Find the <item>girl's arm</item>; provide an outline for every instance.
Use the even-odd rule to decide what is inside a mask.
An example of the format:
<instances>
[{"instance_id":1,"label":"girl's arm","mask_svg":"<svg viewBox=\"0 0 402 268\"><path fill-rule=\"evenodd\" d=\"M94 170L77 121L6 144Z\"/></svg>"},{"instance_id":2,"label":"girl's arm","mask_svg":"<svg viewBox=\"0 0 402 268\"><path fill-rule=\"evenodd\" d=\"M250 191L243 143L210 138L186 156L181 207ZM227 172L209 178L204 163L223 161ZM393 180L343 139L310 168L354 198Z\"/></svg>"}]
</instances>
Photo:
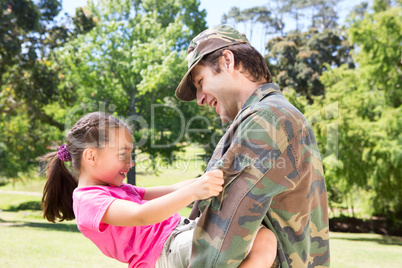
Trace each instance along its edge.
<instances>
[{"instance_id":1,"label":"girl's arm","mask_svg":"<svg viewBox=\"0 0 402 268\"><path fill-rule=\"evenodd\" d=\"M151 200L165 195L175 191L190 184L194 183L197 179L196 177L195 179L191 179L183 181L180 182L172 185L162 186L146 187L145 190L144 196L143 200Z\"/></svg>"},{"instance_id":2,"label":"girl's arm","mask_svg":"<svg viewBox=\"0 0 402 268\"><path fill-rule=\"evenodd\" d=\"M206 173L192 183L186 185L177 190L155 199L141 205L130 201L120 199L116 199L109 207L102 218L102 222L108 224L118 226L138 226L155 224L165 220L181 209L185 207L192 202L196 200L208 198L212 196L217 196L223 189L222 185L224 181L222 171L218 170Z\"/></svg>"}]
</instances>

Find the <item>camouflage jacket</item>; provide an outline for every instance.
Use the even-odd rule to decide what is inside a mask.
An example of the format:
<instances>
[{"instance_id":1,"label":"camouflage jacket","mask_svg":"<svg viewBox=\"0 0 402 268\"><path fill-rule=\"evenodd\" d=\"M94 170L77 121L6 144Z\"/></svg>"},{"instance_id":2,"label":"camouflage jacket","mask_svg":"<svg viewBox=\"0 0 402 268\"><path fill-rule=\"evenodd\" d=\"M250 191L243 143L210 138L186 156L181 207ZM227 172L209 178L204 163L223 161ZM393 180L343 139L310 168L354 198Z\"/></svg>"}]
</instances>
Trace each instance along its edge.
<instances>
[{"instance_id":1,"label":"camouflage jacket","mask_svg":"<svg viewBox=\"0 0 402 268\"><path fill-rule=\"evenodd\" d=\"M246 256L251 240L262 223L275 233L278 241L278 250L275 264L284 267L309 267L330 266L327 195L320 155L312 129L306 119L282 94L277 84L269 83L257 89L248 99L220 141L208 165L207 170L219 168L224 171L224 190L220 195L201 202L197 201L189 217L194 218L201 213L194 235L190 267L237 267Z\"/></svg>"}]
</instances>

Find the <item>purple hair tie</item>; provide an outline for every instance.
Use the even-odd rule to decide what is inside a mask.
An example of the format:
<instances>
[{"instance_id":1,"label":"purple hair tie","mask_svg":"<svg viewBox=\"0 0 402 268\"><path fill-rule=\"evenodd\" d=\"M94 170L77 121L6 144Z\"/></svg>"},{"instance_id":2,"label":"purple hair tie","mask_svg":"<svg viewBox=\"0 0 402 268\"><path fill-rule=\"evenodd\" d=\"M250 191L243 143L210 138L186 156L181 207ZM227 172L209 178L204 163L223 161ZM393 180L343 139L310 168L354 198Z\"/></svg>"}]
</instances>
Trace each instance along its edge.
<instances>
[{"instance_id":1,"label":"purple hair tie","mask_svg":"<svg viewBox=\"0 0 402 268\"><path fill-rule=\"evenodd\" d=\"M67 147L67 145L60 145L58 149L58 153L57 153L60 160L64 161L65 162L71 161L72 160L71 155L68 150Z\"/></svg>"}]
</instances>

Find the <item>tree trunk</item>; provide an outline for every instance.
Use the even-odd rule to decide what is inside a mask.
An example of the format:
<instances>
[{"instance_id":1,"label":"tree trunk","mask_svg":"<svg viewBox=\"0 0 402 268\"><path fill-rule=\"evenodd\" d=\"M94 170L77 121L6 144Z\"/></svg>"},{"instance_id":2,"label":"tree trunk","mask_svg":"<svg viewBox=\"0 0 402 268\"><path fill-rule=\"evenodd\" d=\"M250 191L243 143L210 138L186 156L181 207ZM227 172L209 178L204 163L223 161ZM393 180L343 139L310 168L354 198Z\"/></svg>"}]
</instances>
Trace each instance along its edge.
<instances>
[{"instance_id":1,"label":"tree trunk","mask_svg":"<svg viewBox=\"0 0 402 268\"><path fill-rule=\"evenodd\" d=\"M135 164L129 171L127 174L127 183L129 184L136 185L136 173ZM133 155L133 160L135 163L135 155Z\"/></svg>"},{"instance_id":2,"label":"tree trunk","mask_svg":"<svg viewBox=\"0 0 402 268\"><path fill-rule=\"evenodd\" d=\"M136 105L136 101L135 96L136 92L136 88L134 85L134 88L133 88L130 102L129 115L130 116L136 115L135 107ZM127 183L129 184L136 185L136 169L135 165L129 170L129 171L127 174ZM132 155L132 159L135 164L135 153ZM135 145L133 143L134 147L133 151L135 152Z\"/></svg>"}]
</instances>

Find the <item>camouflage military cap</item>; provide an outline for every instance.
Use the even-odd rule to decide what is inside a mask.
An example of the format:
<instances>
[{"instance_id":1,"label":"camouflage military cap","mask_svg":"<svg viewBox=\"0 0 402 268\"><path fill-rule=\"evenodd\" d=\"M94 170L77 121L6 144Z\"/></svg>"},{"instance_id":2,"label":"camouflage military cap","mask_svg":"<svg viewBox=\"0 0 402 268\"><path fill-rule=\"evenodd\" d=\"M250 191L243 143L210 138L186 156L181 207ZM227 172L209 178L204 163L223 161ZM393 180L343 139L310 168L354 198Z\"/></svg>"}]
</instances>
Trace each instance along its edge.
<instances>
[{"instance_id":1,"label":"camouflage military cap","mask_svg":"<svg viewBox=\"0 0 402 268\"><path fill-rule=\"evenodd\" d=\"M184 101L193 101L196 97L196 89L192 81L191 82L190 72L203 57L203 56L216 50L230 45L244 43L249 43L248 39L238 31L229 25L219 25L206 30L197 35L191 42L187 52L188 70L176 90L175 94L178 99Z\"/></svg>"}]
</instances>

